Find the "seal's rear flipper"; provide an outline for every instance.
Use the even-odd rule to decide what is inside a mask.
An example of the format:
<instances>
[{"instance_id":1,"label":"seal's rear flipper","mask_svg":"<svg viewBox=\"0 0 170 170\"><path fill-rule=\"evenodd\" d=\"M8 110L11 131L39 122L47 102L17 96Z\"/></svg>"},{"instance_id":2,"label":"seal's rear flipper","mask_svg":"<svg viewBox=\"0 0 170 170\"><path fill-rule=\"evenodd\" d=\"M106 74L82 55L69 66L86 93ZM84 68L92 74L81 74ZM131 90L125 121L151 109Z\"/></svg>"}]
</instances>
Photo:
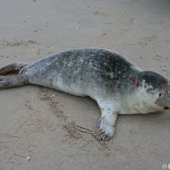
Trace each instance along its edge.
<instances>
[{"instance_id":1,"label":"seal's rear flipper","mask_svg":"<svg viewBox=\"0 0 170 170\"><path fill-rule=\"evenodd\" d=\"M10 64L4 67L0 68L0 75L14 74L18 74L21 69L27 65L28 64L20 63L13 63L11 64Z\"/></svg>"},{"instance_id":2,"label":"seal's rear flipper","mask_svg":"<svg viewBox=\"0 0 170 170\"><path fill-rule=\"evenodd\" d=\"M0 89L5 89L9 88L16 87L24 85L28 83L27 76L23 74L18 74L18 75L2 76L0 76Z\"/></svg>"}]
</instances>

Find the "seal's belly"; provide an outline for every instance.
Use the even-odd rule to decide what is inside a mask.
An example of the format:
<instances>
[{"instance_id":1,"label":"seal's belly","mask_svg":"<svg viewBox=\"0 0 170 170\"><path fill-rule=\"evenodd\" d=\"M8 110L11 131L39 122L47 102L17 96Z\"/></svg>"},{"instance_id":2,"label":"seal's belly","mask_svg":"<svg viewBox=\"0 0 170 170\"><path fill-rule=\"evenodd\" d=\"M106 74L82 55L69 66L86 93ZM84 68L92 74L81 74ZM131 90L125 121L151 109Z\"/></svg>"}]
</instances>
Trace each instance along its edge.
<instances>
[{"instance_id":1,"label":"seal's belly","mask_svg":"<svg viewBox=\"0 0 170 170\"><path fill-rule=\"evenodd\" d=\"M55 73L54 71L52 72L50 74L50 72L42 74L38 74L36 77L34 73L34 76L29 78L29 82L33 84L34 84L47 87L58 90L75 95L80 96L86 96L84 91L86 90L84 89L83 88L82 83L79 79L78 81L78 76L74 75L70 75L70 76L58 73Z\"/></svg>"},{"instance_id":2,"label":"seal's belly","mask_svg":"<svg viewBox=\"0 0 170 170\"><path fill-rule=\"evenodd\" d=\"M32 84L38 85L42 86L47 87L58 90L75 95L80 96L87 96L87 84L84 80L84 83L81 79L81 75L80 73L73 70L68 70L68 68L64 68L60 69L57 67L54 68L52 67L45 68L41 66L39 70L38 71L30 72L31 69L30 68L26 74L27 74L29 78L29 82Z\"/></svg>"}]
</instances>

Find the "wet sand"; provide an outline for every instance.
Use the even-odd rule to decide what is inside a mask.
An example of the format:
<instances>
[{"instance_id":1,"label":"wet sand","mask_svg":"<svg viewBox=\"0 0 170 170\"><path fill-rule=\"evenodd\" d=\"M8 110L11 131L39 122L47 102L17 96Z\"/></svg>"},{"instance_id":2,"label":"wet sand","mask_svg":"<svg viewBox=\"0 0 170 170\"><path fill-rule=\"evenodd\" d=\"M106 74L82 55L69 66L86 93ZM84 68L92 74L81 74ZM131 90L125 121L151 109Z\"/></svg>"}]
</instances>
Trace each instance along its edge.
<instances>
[{"instance_id":1,"label":"wet sand","mask_svg":"<svg viewBox=\"0 0 170 170\"><path fill-rule=\"evenodd\" d=\"M73 96L56 91L36 86L26 86L24 87L0 91L0 170L77 170L81 169L86 170L118 170L156 170L167 169L166 166L170 161L170 119L169 112L159 114L119 116L117 123L116 133L113 139L106 143L101 142L95 135L94 130L96 122L100 115L99 109L96 103L89 98L82 98ZM35 0L31 1L7 0L0 0L0 67L15 61L30 63L45 56L68 49L91 47L97 47L108 48L118 52L125 56L144 69L157 71L170 78L170 0L143 0L139 1L135 0L72 0L68 1L64 0Z\"/></svg>"}]
</instances>

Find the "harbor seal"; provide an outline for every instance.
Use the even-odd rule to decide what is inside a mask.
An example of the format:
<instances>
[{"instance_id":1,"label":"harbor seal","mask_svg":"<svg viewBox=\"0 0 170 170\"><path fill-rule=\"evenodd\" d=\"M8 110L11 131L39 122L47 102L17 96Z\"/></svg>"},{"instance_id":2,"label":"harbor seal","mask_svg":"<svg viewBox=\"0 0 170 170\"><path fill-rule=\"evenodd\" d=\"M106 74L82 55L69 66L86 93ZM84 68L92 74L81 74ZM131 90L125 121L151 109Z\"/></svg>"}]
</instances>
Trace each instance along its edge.
<instances>
[{"instance_id":1,"label":"harbor seal","mask_svg":"<svg viewBox=\"0 0 170 170\"><path fill-rule=\"evenodd\" d=\"M78 96L88 96L96 101L101 111L101 116L97 123L98 132L102 140L108 140L113 137L115 130L115 125L118 114L135 114L140 113L145 114L150 112L163 111L170 108L170 84L167 78L158 73L151 71L145 71L141 69L121 55L106 49L74 49L55 54L35 62L32 64L22 64L14 63L6 66L0 69L0 89L2 89L20 86L28 84L38 85L55 89Z\"/></svg>"}]
</instances>

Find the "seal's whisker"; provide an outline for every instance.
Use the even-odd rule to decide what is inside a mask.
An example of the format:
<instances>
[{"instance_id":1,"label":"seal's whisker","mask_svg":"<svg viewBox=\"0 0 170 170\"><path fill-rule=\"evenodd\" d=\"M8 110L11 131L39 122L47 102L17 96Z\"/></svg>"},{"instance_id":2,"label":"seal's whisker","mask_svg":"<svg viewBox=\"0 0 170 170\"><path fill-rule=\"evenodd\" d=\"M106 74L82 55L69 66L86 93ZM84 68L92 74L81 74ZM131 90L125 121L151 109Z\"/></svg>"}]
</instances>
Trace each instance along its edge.
<instances>
[{"instance_id":1,"label":"seal's whisker","mask_svg":"<svg viewBox=\"0 0 170 170\"><path fill-rule=\"evenodd\" d=\"M170 116L167 112L165 113L160 115L159 117L155 118L156 121L163 120L169 117L170 117Z\"/></svg>"},{"instance_id":2,"label":"seal's whisker","mask_svg":"<svg viewBox=\"0 0 170 170\"><path fill-rule=\"evenodd\" d=\"M167 114L163 116L163 119L169 118L170 116L169 114Z\"/></svg>"},{"instance_id":3,"label":"seal's whisker","mask_svg":"<svg viewBox=\"0 0 170 170\"><path fill-rule=\"evenodd\" d=\"M158 120L164 119L164 117L169 113L165 112L163 113L156 113L154 114L154 118L152 118L156 121L160 121Z\"/></svg>"}]
</instances>

